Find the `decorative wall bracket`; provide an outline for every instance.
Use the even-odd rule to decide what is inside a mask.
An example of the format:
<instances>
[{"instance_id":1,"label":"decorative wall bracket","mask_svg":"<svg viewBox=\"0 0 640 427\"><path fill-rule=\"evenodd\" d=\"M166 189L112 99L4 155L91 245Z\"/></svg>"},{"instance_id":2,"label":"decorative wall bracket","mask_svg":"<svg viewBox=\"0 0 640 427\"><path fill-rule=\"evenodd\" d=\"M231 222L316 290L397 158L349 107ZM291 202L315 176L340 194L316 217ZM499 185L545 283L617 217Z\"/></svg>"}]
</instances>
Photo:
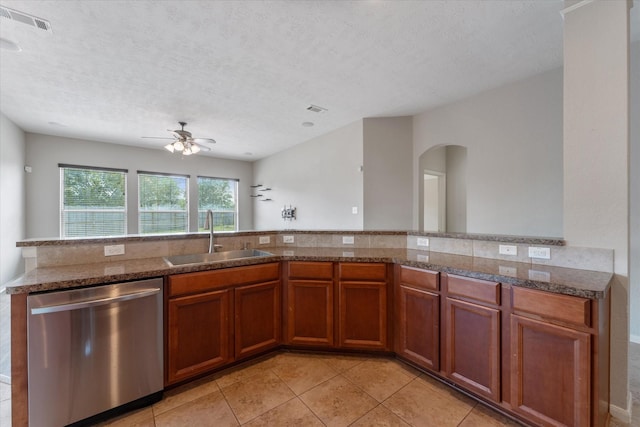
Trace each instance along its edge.
<instances>
[{"instance_id":1,"label":"decorative wall bracket","mask_svg":"<svg viewBox=\"0 0 640 427\"><path fill-rule=\"evenodd\" d=\"M287 220L291 221L296 219L296 208L293 208L290 204L288 208L286 205L282 208L281 215L283 219L283 220L287 221Z\"/></svg>"}]
</instances>

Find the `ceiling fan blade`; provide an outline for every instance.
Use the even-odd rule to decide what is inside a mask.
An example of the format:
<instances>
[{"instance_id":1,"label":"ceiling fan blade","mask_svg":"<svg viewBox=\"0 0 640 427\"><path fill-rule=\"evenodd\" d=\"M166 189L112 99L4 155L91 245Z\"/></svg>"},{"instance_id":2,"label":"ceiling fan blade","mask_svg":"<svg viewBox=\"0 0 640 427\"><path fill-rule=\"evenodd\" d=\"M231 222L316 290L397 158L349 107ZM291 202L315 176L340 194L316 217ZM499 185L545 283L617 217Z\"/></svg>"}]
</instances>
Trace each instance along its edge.
<instances>
[{"instance_id":1,"label":"ceiling fan blade","mask_svg":"<svg viewBox=\"0 0 640 427\"><path fill-rule=\"evenodd\" d=\"M144 136L140 138L149 139L157 139L170 140L174 140L174 138L166 137L152 137Z\"/></svg>"},{"instance_id":2,"label":"ceiling fan blade","mask_svg":"<svg viewBox=\"0 0 640 427\"><path fill-rule=\"evenodd\" d=\"M182 140L183 138L183 136L179 133L177 131L169 130L169 132L173 135L175 139Z\"/></svg>"},{"instance_id":3,"label":"ceiling fan blade","mask_svg":"<svg viewBox=\"0 0 640 427\"><path fill-rule=\"evenodd\" d=\"M211 151L211 148L197 143L193 143L193 145L197 146L203 151Z\"/></svg>"},{"instance_id":4,"label":"ceiling fan blade","mask_svg":"<svg viewBox=\"0 0 640 427\"><path fill-rule=\"evenodd\" d=\"M193 141L200 144L205 143L211 144L215 144L216 142L214 139L210 138L193 138L192 141Z\"/></svg>"}]
</instances>

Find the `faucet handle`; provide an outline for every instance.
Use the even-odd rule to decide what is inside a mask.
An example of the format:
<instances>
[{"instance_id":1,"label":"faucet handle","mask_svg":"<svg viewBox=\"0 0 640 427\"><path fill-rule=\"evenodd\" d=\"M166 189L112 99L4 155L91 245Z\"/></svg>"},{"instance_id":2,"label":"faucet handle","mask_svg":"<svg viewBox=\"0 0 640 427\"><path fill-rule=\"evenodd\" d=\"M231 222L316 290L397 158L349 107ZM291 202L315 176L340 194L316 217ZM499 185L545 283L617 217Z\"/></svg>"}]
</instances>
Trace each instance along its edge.
<instances>
[{"instance_id":1,"label":"faucet handle","mask_svg":"<svg viewBox=\"0 0 640 427\"><path fill-rule=\"evenodd\" d=\"M243 245L243 250L248 250L249 248L250 242L244 242Z\"/></svg>"}]
</instances>

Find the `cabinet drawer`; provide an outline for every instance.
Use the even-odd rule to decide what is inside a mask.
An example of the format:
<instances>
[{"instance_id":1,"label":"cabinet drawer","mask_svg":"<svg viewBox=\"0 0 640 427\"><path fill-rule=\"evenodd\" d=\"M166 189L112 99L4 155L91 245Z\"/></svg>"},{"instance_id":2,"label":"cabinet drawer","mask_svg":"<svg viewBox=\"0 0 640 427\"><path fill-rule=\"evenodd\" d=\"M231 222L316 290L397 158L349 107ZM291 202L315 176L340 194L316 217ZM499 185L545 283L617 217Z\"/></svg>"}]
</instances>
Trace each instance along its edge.
<instances>
[{"instance_id":1,"label":"cabinet drawer","mask_svg":"<svg viewBox=\"0 0 640 427\"><path fill-rule=\"evenodd\" d=\"M198 293L207 290L243 284L247 284L277 280L279 279L279 263L269 263L249 266L181 274L169 276L169 297L180 295Z\"/></svg>"},{"instance_id":2,"label":"cabinet drawer","mask_svg":"<svg viewBox=\"0 0 640 427\"><path fill-rule=\"evenodd\" d=\"M386 264L382 263L340 263L339 268L339 278L343 281L386 281Z\"/></svg>"},{"instance_id":3,"label":"cabinet drawer","mask_svg":"<svg viewBox=\"0 0 640 427\"><path fill-rule=\"evenodd\" d=\"M400 272L400 279L402 283L408 284L419 288L431 290L439 290L439 273L437 272L414 268L402 266Z\"/></svg>"},{"instance_id":4,"label":"cabinet drawer","mask_svg":"<svg viewBox=\"0 0 640 427\"><path fill-rule=\"evenodd\" d=\"M524 288L512 287L513 307L514 311L524 312L538 315L542 317L589 327L591 326L590 311L591 313L591 300L584 298L541 291Z\"/></svg>"},{"instance_id":5,"label":"cabinet drawer","mask_svg":"<svg viewBox=\"0 0 640 427\"><path fill-rule=\"evenodd\" d=\"M293 261L288 263L288 277L291 279L301 279L324 280L332 280L333 276L333 262L311 262Z\"/></svg>"},{"instance_id":6,"label":"cabinet drawer","mask_svg":"<svg viewBox=\"0 0 640 427\"><path fill-rule=\"evenodd\" d=\"M448 294L451 296L456 296L468 298L478 301L496 305L500 305L500 283L493 282L454 275L447 275L447 284Z\"/></svg>"}]
</instances>

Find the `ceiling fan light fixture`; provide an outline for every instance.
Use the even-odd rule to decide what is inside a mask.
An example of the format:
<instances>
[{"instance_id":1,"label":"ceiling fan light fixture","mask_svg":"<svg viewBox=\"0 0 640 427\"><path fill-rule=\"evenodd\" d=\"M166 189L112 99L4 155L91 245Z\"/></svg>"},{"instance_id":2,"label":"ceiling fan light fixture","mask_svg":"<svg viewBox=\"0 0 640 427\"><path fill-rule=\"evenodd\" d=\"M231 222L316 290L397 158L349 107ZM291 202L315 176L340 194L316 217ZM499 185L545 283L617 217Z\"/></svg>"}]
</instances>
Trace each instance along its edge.
<instances>
[{"instance_id":1,"label":"ceiling fan light fixture","mask_svg":"<svg viewBox=\"0 0 640 427\"><path fill-rule=\"evenodd\" d=\"M210 138L193 138L191 132L186 131L184 128L187 123L185 122L179 122L181 129L175 130L167 130L173 135L173 141L165 145L164 148L171 153L177 152L186 155L190 155L198 153L202 151L211 151L211 149L205 145L200 145L200 143L207 144L214 144L216 141ZM172 138L154 137L142 137L142 138L165 139L170 139Z\"/></svg>"}]
</instances>

